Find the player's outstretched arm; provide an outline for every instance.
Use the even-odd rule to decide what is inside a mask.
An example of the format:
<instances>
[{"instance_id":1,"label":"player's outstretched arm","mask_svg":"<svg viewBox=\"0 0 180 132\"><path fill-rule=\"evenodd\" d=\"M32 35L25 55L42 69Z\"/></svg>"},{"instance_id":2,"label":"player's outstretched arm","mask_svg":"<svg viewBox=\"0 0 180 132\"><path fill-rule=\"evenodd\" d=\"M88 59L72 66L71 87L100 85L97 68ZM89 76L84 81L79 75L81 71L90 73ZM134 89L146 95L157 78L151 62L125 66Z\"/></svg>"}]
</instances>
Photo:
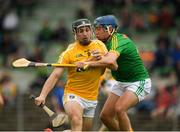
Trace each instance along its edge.
<instances>
[{"instance_id":1,"label":"player's outstretched arm","mask_svg":"<svg viewBox=\"0 0 180 132\"><path fill-rule=\"evenodd\" d=\"M40 105L41 103L44 104L45 102L45 100L49 92L53 89L59 78L62 74L64 70L64 68L55 68L51 74L46 81L44 85L40 94L40 96L35 99L35 103L36 105Z\"/></svg>"}]
</instances>

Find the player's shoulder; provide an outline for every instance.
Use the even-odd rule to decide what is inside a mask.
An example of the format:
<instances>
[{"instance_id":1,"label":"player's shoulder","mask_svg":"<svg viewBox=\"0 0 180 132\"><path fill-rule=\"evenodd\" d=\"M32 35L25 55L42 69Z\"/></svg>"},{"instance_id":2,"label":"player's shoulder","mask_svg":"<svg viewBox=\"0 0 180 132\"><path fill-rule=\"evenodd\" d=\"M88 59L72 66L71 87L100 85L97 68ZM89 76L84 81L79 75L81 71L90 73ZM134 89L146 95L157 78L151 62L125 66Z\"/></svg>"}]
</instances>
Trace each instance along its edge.
<instances>
[{"instance_id":1,"label":"player's shoulder","mask_svg":"<svg viewBox=\"0 0 180 132\"><path fill-rule=\"evenodd\" d=\"M115 36L116 38L122 41L123 40L127 41L128 40L132 40L125 34L121 34L117 33Z\"/></svg>"},{"instance_id":2,"label":"player's shoulder","mask_svg":"<svg viewBox=\"0 0 180 132\"><path fill-rule=\"evenodd\" d=\"M70 51L74 49L75 45L75 43L70 43L66 49L66 51Z\"/></svg>"},{"instance_id":3,"label":"player's shoulder","mask_svg":"<svg viewBox=\"0 0 180 132\"><path fill-rule=\"evenodd\" d=\"M93 39L92 42L97 43L101 43L101 41L97 39Z\"/></svg>"},{"instance_id":4,"label":"player's shoulder","mask_svg":"<svg viewBox=\"0 0 180 132\"><path fill-rule=\"evenodd\" d=\"M114 40L117 40L114 42L117 42L122 45L123 44L132 43L133 41L125 34L116 33L113 37Z\"/></svg>"},{"instance_id":5,"label":"player's shoulder","mask_svg":"<svg viewBox=\"0 0 180 132\"><path fill-rule=\"evenodd\" d=\"M94 43L94 44L104 46L105 44L101 41L97 39L95 39L91 41Z\"/></svg>"},{"instance_id":6,"label":"player's shoulder","mask_svg":"<svg viewBox=\"0 0 180 132\"><path fill-rule=\"evenodd\" d=\"M75 43L70 43L67 48L68 49L73 49L75 47Z\"/></svg>"},{"instance_id":7,"label":"player's shoulder","mask_svg":"<svg viewBox=\"0 0 180 132\"><path fill-rule=\"evenodd\" d=\"M62 55L66 55L71 53L73 50L75 46L75 43L70 43L66 49L66 51L65 49L62 53Z\"/></svg>"}]
</instances>

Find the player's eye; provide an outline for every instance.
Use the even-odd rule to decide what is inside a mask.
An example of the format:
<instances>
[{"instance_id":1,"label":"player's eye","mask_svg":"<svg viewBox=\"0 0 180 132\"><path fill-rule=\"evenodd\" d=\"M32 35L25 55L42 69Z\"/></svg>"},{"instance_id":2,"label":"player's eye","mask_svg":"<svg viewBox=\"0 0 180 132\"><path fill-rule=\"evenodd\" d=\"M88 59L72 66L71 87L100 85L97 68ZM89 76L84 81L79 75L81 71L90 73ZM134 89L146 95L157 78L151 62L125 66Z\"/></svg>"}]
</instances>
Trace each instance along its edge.
<instances>
[{"instance_id":1,"label":"player's eye","mask_svg":"<svg viewBox=\"0 0 180 132\"><path fill-rule=\"evenodd\" d=\"M91 31L90 27L81 27L83 28L79 28L77 31L77 33L80 33L87 32Z\"/></svg>"},{"instance_id":2,"label":"player's eye","mask_svg":"<svg viewBox=\"0 0 180 132\"><path fill-rule=\"evenodd\" d=\"M86 32L89 32L90 30L90 28L88 26L86 29Z\"/></svg>"},{"instance_id":3,"label":"player's eye","mask_svg":"<svg viewBox=\"0 0 180 132\"><path fill-rule=\"evenodd\" d=\"M98 30L98 31L102 29L102 27L98 26L99 27L95 27L94 30Z\"/></svg>"}]
</instances>

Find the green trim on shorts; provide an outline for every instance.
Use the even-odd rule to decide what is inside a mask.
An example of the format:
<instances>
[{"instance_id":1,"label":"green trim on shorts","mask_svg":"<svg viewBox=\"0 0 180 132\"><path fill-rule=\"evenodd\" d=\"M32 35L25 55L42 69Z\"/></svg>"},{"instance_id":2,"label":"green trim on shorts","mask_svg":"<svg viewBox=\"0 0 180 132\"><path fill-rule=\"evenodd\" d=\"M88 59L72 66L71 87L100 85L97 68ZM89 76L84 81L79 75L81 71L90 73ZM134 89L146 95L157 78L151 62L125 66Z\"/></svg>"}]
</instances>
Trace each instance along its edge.
<instances>
[{"instance_id":1,"label":"green trim on shorts","mask_svg":"<svg viewBox=\"0 0 180 132\"><path fill-rule=\"evenodd\" d=\"M144 90L145 80L141 80L143 81L140 81L140 85L136 91L137 92L135 92L138 97L142 92Z\"/></svg>"}]
</instances>

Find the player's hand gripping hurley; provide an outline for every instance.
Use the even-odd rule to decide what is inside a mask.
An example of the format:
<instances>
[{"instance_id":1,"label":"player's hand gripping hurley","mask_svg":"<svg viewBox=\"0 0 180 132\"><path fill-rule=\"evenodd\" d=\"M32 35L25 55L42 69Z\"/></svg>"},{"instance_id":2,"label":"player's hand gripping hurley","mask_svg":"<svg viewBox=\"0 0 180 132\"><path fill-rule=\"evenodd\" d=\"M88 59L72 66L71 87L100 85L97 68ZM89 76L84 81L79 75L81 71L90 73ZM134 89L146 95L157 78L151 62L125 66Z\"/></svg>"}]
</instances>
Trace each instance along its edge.
<instances>
[{"instance_id":1,"label":"player's hand gripping hurley","mask_svg":"<svg viewBox=\"0 0 180 132\"><path fill-rule=\"evenodd\" d=\"M54 112L44 104L40 104L40 106L48 115L49 116L53 127L58 127L62 125L62 123L63 125L65 121L66 123L67 118L65 114L58 114ZM30 95L29 98L29 99L34 100L35 100L36 97L34 95Z\"/></svg>"}]
</instances>

